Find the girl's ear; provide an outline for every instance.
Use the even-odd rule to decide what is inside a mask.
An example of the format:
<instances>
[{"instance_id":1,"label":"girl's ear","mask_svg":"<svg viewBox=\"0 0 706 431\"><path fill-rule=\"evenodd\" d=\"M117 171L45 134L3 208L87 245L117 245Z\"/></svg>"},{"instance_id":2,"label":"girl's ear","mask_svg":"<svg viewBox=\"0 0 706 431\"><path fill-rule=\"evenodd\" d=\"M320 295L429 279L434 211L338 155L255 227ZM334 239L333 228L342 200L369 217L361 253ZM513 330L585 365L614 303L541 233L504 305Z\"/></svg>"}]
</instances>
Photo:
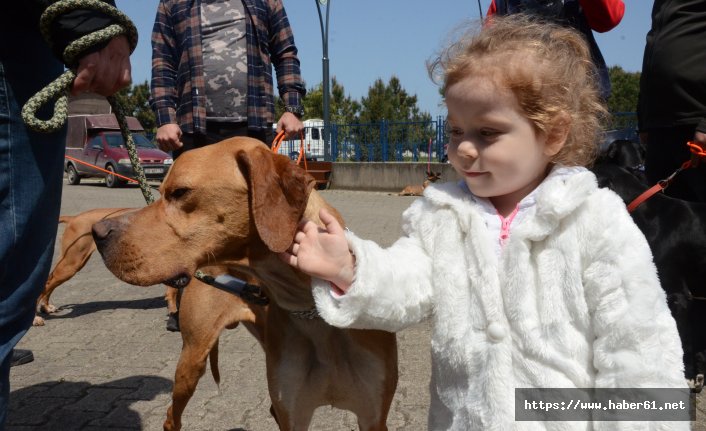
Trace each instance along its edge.
<instances>
[{"instance_id":1,"label":"girl's ear","mask_svg":"<svg viewBox=\"0 0 706 431\"><path fill-rule=\"evenodd\" d=\"M569 115L562 111L553 122L547 134L547 139L544 151L545 155L552 157L556 155L563 147L567 140L571 124L571 119Z\"/></svg>"}]
</instances>

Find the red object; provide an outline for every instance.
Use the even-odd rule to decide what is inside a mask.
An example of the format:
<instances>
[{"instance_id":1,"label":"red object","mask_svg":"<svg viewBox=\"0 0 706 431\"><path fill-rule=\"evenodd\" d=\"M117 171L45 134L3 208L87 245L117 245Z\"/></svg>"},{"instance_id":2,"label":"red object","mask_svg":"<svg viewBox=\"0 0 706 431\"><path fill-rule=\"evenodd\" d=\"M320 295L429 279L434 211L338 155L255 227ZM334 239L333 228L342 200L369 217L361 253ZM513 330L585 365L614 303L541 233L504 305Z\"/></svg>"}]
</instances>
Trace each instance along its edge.
<instances>
[{"instance_id":1,"label":"red object","mask_svg":"<svg viewBox=\"0 0 706 431\"><path fill-rule=\"evenodd\" d=\"M685 169L692 167L696 167L702 159L706 159L706 150L698 143L694 141L688 141L686 145L688 146L692 154L692 159L685 162L673 173L666 179L662 180L641 194L628 205L628 212L632 212L640 205L657 193L666 189L678 173Z\"/></svg>"},{"instance_id":2,"label":"red object","mask_svg":"<svg viewBox=\"0 0 706 431\"><path fill-rule=\"evenodd\" d=\"M614 28L621 22L625 10L625 6L622 0L579 0L580 5L591 29L598 32L606 32ZM495 15L497 11L495 0L492 0L487 12L487 16Z\"/></svg>"}]
</instances>

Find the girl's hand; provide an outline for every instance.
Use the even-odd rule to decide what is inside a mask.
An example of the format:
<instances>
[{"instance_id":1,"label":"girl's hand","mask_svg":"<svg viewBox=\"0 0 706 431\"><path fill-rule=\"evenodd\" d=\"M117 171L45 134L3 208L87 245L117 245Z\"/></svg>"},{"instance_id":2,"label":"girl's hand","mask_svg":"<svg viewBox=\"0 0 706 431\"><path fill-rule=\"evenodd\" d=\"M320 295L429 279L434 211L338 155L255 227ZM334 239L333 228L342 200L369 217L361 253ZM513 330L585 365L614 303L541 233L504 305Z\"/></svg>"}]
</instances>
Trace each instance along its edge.
<instances>
[{"instance_id":1,"label":"girl's hand","mask_svg":"<svg viewBox=\"0 0 706 431\"><path fill-rule=\"evenodd\" d=\"M326 227L322 228L310 221L304 221L300 226L289 249L279 255L283 261L312 276L329 281L345 293L353 282L355 260L348 247L348 243L343 229L335 218L323 208L319 214L321 221Z\"/></svg>"}]
</instances>

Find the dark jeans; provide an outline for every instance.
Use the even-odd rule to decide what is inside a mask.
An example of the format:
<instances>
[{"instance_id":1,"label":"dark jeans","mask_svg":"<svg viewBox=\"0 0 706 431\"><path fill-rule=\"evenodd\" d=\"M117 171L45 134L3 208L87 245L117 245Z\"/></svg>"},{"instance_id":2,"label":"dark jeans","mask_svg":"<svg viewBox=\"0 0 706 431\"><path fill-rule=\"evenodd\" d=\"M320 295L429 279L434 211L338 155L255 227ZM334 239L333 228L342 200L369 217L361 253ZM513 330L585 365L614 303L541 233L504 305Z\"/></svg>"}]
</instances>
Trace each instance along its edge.
<instances>
[{"instance_id":1,"label":"dark jeans","mask_svg":"<svg viewBox=\"0 0 706 431\"><path fill-rule=\"evenodd\" d=\"M8 406L11 351L31 325L35 310L35 303L46 282L52 260L61 202L65 130L51 134L42 134L29 131L21 120L20 109L27 99L62 72L63 68L40 39L38 31L10 36L0 28L0 37L6 45L0 54L0 362L0 430L4 429ZM52 113L45 110L38 117L48 119Z\"/></svg>"},{"instance_id":2,"label":"dark jeans","mask_svg":"<svg viewBox=\"0 0 706 431\"><path fill-rule=\"evenodd\" d=\"M668 177L686 161L692 157L686 143L694 138L695 125L669 128L648 129L647 149L645 165L645 171L650 184L654 184L658 181ZM706 162L702 162L697 168L690 168L678 173L671 185L664 191L668 195L675 198L691 201L706 202Z\"/></svg>"},{"instance_id":3,"label":"dark jeans","mask_svg":"<svg viewBox=\"0 0 706 431\"><path fill-rule=\"evenodd\" d=\"M263 130L253 130L247 128L247 123L229 123L207 122L207 134L184 134L181 139L184 147L172 152L173 158L175 159L186 151L197 148L216 143L229 138L237 136L248 136L262 141L269 146L272 142L274 135L271 129Z\"/></svg>"}]
</instances>

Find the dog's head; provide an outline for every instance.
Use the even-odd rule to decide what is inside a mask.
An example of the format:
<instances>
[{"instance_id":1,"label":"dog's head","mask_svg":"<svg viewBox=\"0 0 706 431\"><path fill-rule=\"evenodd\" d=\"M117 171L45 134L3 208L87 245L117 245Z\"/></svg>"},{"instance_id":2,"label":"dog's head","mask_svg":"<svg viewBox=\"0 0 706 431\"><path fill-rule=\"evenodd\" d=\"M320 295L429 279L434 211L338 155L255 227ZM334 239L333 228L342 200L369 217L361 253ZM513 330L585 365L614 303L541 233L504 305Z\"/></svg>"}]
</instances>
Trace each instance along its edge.
<instances>
[{"instance_id":1,"label":"dog's head","mask_svg":"<svg viewBox=\"0 0 706 431\"><path fill-rule=\"evenodd\" d=\"M425 188L431 183L433 183L437 181L441 178L441 172L437 172L437 173L431 171L427 171L426 174L426 178L424 182L423 183L423 187Z\"/></svg>"},{"instance_id":2,"label":"dog's head","mask_svg":"<svg viewBox=\"0 0 706 431\"><path fill-rule=\"evenodd\" d=\"M248 138L233 138L213 145L186 152L176 160L160 189L162 199L134 213L96 223L93 228L93 236L107 267L119 278L131 284L150 285L164 282L174 285L185 283L198 267L245 259L256 249L282 252L290 245L306 206L308 197L316 182L286 157L274 154L262 142Z\"/></svg>"},{"instance_id":3,"label":"dog's head","mask_svg":"<svg viewBox=\"0 0 706 431\"><path fill-rule=\"evenodd\" d=\"M635 177L646 185L647 181L644 171L645 149L643 145L636 141L625 139L619 139L610 143L605 150L600 153L595 163L597 165L611 164L625 169L634 175Z\"/></svg>"}]
</instances>

